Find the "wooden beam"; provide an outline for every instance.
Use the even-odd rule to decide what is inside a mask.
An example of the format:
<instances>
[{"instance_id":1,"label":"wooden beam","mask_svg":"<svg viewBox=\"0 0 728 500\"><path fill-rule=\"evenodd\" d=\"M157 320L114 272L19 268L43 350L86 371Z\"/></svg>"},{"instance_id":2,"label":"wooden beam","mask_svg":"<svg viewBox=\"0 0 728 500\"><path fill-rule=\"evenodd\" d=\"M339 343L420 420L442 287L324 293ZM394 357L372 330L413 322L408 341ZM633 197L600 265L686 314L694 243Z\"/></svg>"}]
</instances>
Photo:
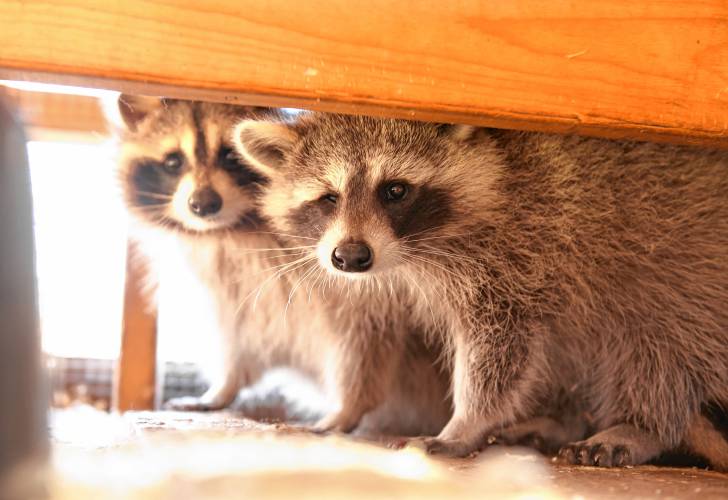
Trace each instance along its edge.
<instances>
[{"instance_id":1,"label":"wooden beam","mask_svg":"<svg viewBox=\"0 0 728 500\"><path fill-rule=\"evenodd\" d=\"M107 121L100 106L98 98L89 96L51 93L47 92L27 91L4 87L0 87L0 91L16 108L25 127L30 129L29 136L33 137L37 130L82 134L97 137L97 140L107 139L110 133Z\"/></svg>"},{"instance_id":2,"label":"wooden beam","mask_svg":"<svg viewBox=\"0 0 728 500\"><path fill-rule=\"evenodd\" d=\"M495 126L719 145L728 144L728 3L724 0L606 0L575 2L568 0L416 1L384 1L314 0L306 2L239 0L196 1L130 0L124 2L0 0L0 77L29 79L121 89L141 93L303 107L332 111L378 114L428 120L453 121Z\"/></svg>"},{"instance_id":3,"label":"wooden beam","mask_svg":"<svg viewBox=\"0 0 728 500\"><path fill-rule=\"evenodd\" d=\"M113 407L119 411L155 409L157 327L156 314L151 308L144 290L147 271L133 244L129 243L127 249L126 281L125 288L121 348L116 377Z\"/></svg>"}]
</instances>

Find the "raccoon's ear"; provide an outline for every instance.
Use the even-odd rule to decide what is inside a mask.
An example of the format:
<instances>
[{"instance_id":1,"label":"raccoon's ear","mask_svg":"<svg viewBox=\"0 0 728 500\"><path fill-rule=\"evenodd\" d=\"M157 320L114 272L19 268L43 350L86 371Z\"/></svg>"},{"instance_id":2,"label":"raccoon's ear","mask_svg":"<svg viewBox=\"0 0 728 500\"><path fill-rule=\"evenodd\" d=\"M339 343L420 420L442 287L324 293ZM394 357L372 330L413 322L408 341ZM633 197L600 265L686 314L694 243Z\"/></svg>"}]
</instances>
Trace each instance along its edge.
<instances>
[{"instance_id":1,"label":"raccoon's ear","mask_svg":"<svg viewBox=\"0 0 728 500\"><path fill-rule=\"evenodd\" d=\"M284 164L286 155L292 148L298 136L287 124L279 122L252 120L244 120L235 127L233 133L233 142L238 153L254 168L266 177L272 177L279 171Z\"/></svg>"},{"instance_id":2,"label":"raccoon's ear","mask_svg":"<svg viewBox=\"0 0 728 500\"><path fill-rule=\"evenodd\" d=\"M135 131L141 121L151 113L164 105L164 100L158 97L136 96L124 94L120 94L118 98L118 104L119 112L124 123L130 131Z\"/></svg>"},{"instance_id":3,"label":"raccoon's ear","mask_svg":"<svg viewBox=\"0 0 728 500\"><path fill-rule=\"evenodd\" d=\"M466 141L473 137L477 131L479 127L461 124L443 124L438 126L438 131L441 135L445 135L457 141L462 142Z\"/></svg>"}]
</instances>

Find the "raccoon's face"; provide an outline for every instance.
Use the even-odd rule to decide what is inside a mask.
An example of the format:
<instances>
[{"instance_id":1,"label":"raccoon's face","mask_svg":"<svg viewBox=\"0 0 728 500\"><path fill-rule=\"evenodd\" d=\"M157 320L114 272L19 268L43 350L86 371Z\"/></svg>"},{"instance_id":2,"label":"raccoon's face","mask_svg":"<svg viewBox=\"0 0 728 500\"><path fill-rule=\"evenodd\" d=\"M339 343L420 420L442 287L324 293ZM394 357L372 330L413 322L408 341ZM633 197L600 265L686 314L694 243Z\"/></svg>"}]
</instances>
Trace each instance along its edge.
<instances>
[{"instance_id":1,"label":"raccoon's face","mask_svg":"<svg viewBox=\"0 0 728 500\"><path fill-rule=\"evenodd\" d=\"M122 95L119 99L119 107L127 129L123 134L121 177L125 200L131 211L147 222L163 227L195 232L205 232L241 226L255 226L257 222L253 199L264 178L246 165L231 145L230 134L233 124L262 111L251 108L207 103L157 99Z\"/></svg>"},{"instance_id":2,"label":"raccoon's face","mask_svg":"<svg viewBox=\"0 0 728 500\"><path fill-rule=\"evenodd\" d=\"M468 146L476 129L463 126L438 125L404 121L319 114L311 114L290 125L247 121L240 124L234 132L238 150L252 166L271 179L262 196L261 210L281 232L298 237L302 246L312 245L319 264L333 274L355 279L401 269L403 264L417 267L441 252L437 250L438 240L460 234L475 199L488 200L495 176L484 175L475 183L468 168L483 151Z\"/></svg>"}]
</instances>

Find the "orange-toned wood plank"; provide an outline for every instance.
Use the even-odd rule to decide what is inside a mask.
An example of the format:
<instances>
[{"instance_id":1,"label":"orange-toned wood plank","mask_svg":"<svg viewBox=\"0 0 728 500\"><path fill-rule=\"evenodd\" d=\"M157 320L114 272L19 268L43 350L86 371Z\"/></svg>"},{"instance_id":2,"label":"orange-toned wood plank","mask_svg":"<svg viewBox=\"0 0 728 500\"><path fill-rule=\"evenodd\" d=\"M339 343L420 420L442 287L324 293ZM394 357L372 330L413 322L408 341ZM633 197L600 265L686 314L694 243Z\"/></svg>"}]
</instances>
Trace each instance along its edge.
<instances>
[{"instance_id":1,"label":"orange-toned wood plank","mask_svg":"<svg viewBox=\"0 0 728 500\"><path fill-rule=\"evenodd\" d=\"M508 127L724 145L728 142L728 3L723 0L607 0L574 2L570 0L400 1L313 0L308 2L237 0L195 1L137 0L106 2L87 0L33 2L1 0L0 9L0 76L100 86L142 93L299 106L332 111L355 112Z\"/></svg>"},{"instance_id":2,"label":"orange-toned wood plank","mask_svg":"<svg viewBox=\"0 0 728 500\"><path fill-rule=\"evenodd\" d=\"M114 399L114 406L118 411L154 409L155 404L157 328L156 315L151 308L143 289L147 270L136 252L133 244L129 243L127 250L126 283L125 288L121 350L117 369Z\"/></svg>"},{"instance_id":3,"label":"orange-toned wood plank","mask_svg":"<svg viewBox=\"0 0 728 500\"><path fill-rule=\"evenodd\" d=\"M17 110L25 126L34 129L42 129L52 131L69 132L95 135L101 138L109 135L108 125L100 106L98 98L88 96L17 90L12 88L0 87L1 91Z\"/></svg>"}]
</instances>

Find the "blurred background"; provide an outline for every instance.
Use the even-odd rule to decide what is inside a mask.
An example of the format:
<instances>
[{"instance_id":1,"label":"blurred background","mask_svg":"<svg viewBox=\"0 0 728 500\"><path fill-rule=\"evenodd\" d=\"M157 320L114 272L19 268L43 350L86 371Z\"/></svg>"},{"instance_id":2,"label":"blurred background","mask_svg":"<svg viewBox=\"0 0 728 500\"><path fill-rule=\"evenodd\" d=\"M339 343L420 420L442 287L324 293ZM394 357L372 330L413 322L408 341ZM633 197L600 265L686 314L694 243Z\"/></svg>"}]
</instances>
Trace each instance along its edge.
<instances>
[{"instance_id":1,"label":"blurred background","mask_svg":"<svg viewBox=\"0 0 728 500\"><path fill-rule=\"evenodd\" d=\"M111 408L116 361L119 356L124 303L128 222L115 177L115 159L116 145L108 119L115 108L118 93L93 89L0 80L0 90L19 112L26 127L33 197L42 344L46 364L50 374L53 407L65 407L75 403L89 404L102 410ZM180 284L161 283L157 316L158 335L157 358L157 400L159 404L173 397L202 394L208 386L196 362L202 347L199 333L210 323L198 306L203 299L195 297L194 288ZM288 418L311 419L319 412L312 409L326 404L316 389L290 372L280 370L272 372L255 388L244 391L237 405L238 409L266 406L261 400L280 406L284 400L298 399L304 401L293 410L289 404ZM284 417L278 409L270 415ZM184 288L184 295L174 292Z\"/></svg>"}]
</instances>

